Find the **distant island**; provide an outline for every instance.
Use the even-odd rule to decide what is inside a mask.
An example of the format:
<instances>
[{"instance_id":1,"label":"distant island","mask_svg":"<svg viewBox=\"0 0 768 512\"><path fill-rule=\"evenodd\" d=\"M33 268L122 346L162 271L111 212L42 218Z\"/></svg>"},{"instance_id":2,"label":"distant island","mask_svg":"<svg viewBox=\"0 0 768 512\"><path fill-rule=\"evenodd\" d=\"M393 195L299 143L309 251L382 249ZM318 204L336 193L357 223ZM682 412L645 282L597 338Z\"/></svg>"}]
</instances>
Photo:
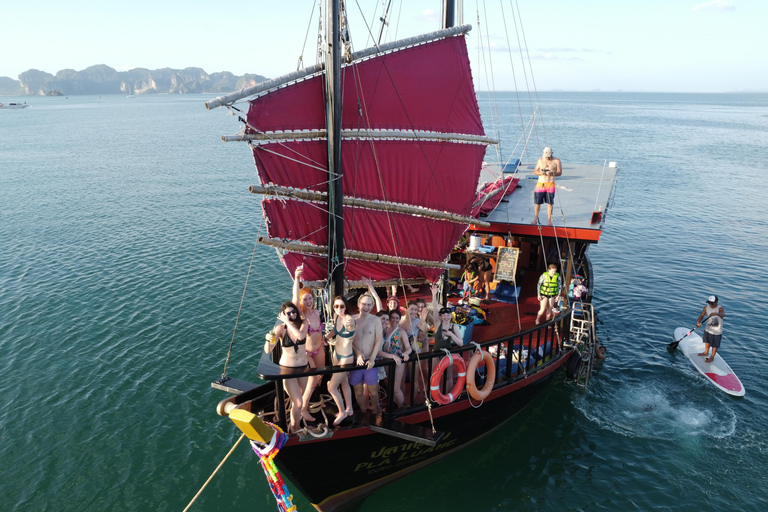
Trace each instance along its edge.
<instances>
[{"instance_id":1,"label":"distant island","mask_svg":"<svg viewBox=\"0 0 768 512\"><path fill-rule=\"evenodd\" d=\"M92 66L80 71L69 69L58 71L55 75L35 69L31 69L20 74L17 80L7 77L0 77L0 95L23 96L130 94L152 94L161 93L176 94L199 93L223 93L230 92L265 81L266 77L254 74L238 76L226 71L208 74L202 68L186 68L181 70L168 68L153 70L139 68L119 72L104 64Z\"/></svg>"}]
</instances>

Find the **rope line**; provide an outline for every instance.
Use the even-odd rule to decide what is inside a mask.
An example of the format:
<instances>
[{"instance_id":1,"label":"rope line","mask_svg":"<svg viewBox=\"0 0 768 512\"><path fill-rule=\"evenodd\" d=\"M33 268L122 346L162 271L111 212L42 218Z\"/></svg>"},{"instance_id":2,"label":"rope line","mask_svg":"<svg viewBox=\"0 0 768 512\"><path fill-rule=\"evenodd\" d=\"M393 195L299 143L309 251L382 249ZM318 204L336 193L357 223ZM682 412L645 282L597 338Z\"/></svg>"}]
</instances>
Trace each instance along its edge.
<instances>
[{"instance_id":1,"label":"rope line","mask_svg":"<svg viewBox=\"0 0 768 512\"><path fill-rule=\"evenodd\" d=\"M183 510L182 512L187 512L193 504L210 482L223 465L228 459L232 454L239 444L245 436L244 432L238 439L230 450L224 458L215 469L200 489L195 495L189 503Z\"/></svg>"}]
</instances>

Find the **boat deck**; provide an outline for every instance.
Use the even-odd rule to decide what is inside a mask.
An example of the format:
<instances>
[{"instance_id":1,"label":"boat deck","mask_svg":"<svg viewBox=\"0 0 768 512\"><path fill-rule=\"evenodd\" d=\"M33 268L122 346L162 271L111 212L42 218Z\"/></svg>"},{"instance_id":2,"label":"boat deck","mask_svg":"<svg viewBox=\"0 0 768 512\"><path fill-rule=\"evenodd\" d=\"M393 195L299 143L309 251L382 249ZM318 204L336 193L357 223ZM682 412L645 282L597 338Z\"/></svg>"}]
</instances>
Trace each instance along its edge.
<instances>
[{"instance_id":1,"label":"boat deck","mask_svg":"<svg viewBox=\"0 0 768 512\"><path fill-rule=\"evenodd\" d=\"M574 239L597 242L603 227L607 211L614 193L618 170L614 163L601 166L563 164L562 176L556 178L556 188L553 218L553 226L557 228L557 235L562 236L566 234L563 228L567 228L568 237ZM513 234L539 236L539 227L543 236L552 236L555 230L547 225L547 207L543 204L539 216L540 226L534 225L534 212L533 193L538 177L533 174L534 164L521 164L515 174L503 173L500 164L490 163L481 171L480 183L493 181L502 175L507 176L513 175L520 179L517 189L511 194L507 195L494 211L481 219L494 225L490 228L481 228L488 231L505 233L509 230ZM593 224L593 212L601 212L600 219Z\"/></svg>"}]
</instances>

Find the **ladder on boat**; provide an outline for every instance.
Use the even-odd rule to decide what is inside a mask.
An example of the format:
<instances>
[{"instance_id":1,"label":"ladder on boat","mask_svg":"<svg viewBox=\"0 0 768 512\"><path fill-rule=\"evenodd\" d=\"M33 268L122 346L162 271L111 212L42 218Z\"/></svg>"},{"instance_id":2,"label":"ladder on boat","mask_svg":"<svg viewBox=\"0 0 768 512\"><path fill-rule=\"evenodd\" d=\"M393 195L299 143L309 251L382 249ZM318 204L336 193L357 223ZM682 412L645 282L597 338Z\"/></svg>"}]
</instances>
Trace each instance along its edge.
<instances>
[{"instance_id":1,"label":"ladder on boat","mask_svg":"<svg viewBox=\"0 0 768 512\"><path fill-rule=\"evenodd\" d=\"M595 325L594 310L591 303L576 302L572 304L571 317L571 331L569 340L566 344L575 347L575 353L570 357L579 359L575 364L575 375L571 375L576 384L585 388L588 386L589 379L593 369L595 357Z\"/></svg>"}]
</instances>

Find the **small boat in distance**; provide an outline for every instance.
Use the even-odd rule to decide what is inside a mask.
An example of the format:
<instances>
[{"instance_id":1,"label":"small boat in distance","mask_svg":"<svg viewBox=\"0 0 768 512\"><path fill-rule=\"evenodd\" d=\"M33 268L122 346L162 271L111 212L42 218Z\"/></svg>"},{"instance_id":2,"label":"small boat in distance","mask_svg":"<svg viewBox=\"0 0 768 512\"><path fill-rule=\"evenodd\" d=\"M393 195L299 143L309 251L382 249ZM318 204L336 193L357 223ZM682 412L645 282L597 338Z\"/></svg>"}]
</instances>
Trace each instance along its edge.
<instances>
[{"instance_id":1,"label":"small boat in distance","mask_svg":"<svg viewBox=\"0 0 768 512\"><path fill-rule=\"evenodd\" d=\"M23 109L29 107L29 106L25 101L23 104L19 103L15 103L11 102L13 103L6 103L8 104L0 103L0 109Z\"/></svg>"}]
</instances>

